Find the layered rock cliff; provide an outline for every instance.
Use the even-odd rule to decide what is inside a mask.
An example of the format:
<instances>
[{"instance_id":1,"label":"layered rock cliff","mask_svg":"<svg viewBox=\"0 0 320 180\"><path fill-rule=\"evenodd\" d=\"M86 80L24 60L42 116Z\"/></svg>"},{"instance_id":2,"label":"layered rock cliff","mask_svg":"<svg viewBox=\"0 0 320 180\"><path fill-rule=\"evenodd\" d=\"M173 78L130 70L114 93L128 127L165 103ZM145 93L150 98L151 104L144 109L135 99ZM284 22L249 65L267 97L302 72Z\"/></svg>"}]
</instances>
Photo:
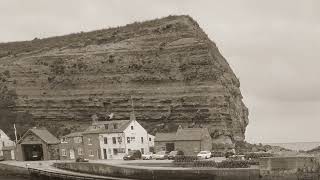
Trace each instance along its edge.
<instances>
[{"instance_id":1,"label":"layered rock cliff","mask_svg":"<svg viewBox=\"0 0 320 180\"><path fill-rule=\"evenodd\" d=\"M178 125L208 127L212 136L218 140L227 141L242 141L248 121L248 110L242 101L239 81L216 46L207 36L193 19L188 16L170 16L165 18L139 23L135 23L120 27L70 35L22 42L4 43L0 44L0 72L5 79L0 83L16 96L13 105L8 106L11 112L31 114L33 120L31 125L45 126L59 135L72 131L84 129L91 121L90 116L96 112L102 119L106 114L114 113L114 119L128 119L132 108L131 101L132 97L136 118L151 132L175 130ZM19 121L12 119L5 122L9 124L15 121L19 125L27 125L31 120L20 119Z\"/></svg>"}]
</instances>

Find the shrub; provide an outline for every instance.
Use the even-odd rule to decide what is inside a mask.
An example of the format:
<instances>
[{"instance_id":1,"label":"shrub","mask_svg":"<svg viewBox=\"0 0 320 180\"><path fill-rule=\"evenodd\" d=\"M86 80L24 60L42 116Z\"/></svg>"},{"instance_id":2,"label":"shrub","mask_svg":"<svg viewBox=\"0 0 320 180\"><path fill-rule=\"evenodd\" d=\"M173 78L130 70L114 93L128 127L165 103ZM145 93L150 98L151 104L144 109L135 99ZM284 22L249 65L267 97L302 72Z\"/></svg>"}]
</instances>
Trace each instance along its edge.
<instances>
[{"instance_id":1,"label":"shrub","mask_svg":"<svg viewBox=\"0 0 320 180\"><path fill-rule=\"evenodd\" d=\"M174 161L174 163L181 163L184 162L182 163L189 162L193 162L197 160L198 159L197 156L177 156Z\"/></svg>"},{"instance_id":2,"label":"shrub","mask_svg":"<svg viewBox=\"0 0 320 180\"><path fill-rule=\"evenodd\" d=\"M249 153L245 155L245 159L258 159L264 157L271 157L274 155L270 153Z\"/></svg>"},{"instance_id":3,"label":"shrub","mask_svg":"<svg viewBox=\"0 0 320 180\"><path fill-rule=\"evenodd\" d=\"M217 168L249 168L250 166L249 162L248 161L238 160L225 160L227 161L223 161L219 163L217 163Z\"/></svg>"},{"instance_id":4,"label":"shrub","mask_svg":"<svg viewBox=\"0 0 320 180\"><path fill-rule=\"evenodd\" d=\"M209 161L198 160L193 162L193 167L217 167L217 163L216 162L211 160Z\"/></svg>"}]
</instances>

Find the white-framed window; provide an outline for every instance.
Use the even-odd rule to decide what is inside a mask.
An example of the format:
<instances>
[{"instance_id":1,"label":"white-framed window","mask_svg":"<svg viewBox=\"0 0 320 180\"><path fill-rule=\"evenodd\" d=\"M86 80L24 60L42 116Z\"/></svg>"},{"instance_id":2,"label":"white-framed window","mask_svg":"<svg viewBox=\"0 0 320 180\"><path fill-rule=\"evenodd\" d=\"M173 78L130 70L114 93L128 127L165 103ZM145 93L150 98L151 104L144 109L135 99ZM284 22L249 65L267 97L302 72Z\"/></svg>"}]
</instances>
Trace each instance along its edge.
<instances>
[{"instance_id":1,"label":"white-framed window","mask_svg":"<svg viewBox=\"0 0 320 180\"><path fill-rule=\"evenodd\" d=\"M67 156L67 154L66 149L61 149L61 155L63 156Z\"/></svg>"},{"instance_id":2,"label":"white-framed window","mask_svg":"<svg viewBox=\"0 0 320 180\"><path fill-rule=\"evenodd\" d=\"M93 151L91 150L89 150L89 156L93 157L94 155Z\"/></svg>"},{"instance_id":3,"label":"white-framed window","mask_svg":"<svg viewBox=\"0 0 320 180\"><path fill-rule=\"evenodd\" d=\"M135 137L131 137L131 142L135 142Z\"/></svg>"},{"instance_id":4,"label":"white-framed window","mask_svg":"<svg viewBox=\"0 0 320 180\"><path fill-rule=\"evenodd\" d=\"M120 145L122 142L122 137L117 137L117 140Z\"/></svg>"},{"instance_id":5,"label":"white-framed window","mask_svg":"<svg viewBox=\"0 0 320 180\"><path fill-rule=\"evenodd\" d=\"M78 155L83 155L83 149L82 148L78 148Z\"/></svg>"},{"instance_id":6,"label":"white-framed window","mask_svg":"<svg viewBox=\"0 0 320 180\"><path fill-rule=\"evenodd\" d=\"M144 148L141 148L141 154L144 154Z\"/></svg>"},{"instance_id":7,"label":"white-framed window","mask_svg":"<svg viewBox=\"0 0 320 180\"><path fill-rule=\"evenodd\" d=\"M152 141L151 137L149 137L149 141Z\"/></svg>"},{"instance_id":8,"label":"white-framed window","mask_svg":"<svg viewBox=\"0 0 320 180\"><path fill-rule=\"evenodd\" d=\"M116 144L116 137L112 137L112 140L113 144Z\"/></svg>"},{"instance_id":9,"label":"white-framed window","mask_svg":"<svg viewBox=\"0 0 320 180\"><path fill-rule=\"evenodd\" d=\"M135 129L133 128L135 127L131 126L131 130Z\"/></svg>"},{"instance_id":10,"label":"white-framed window","mask_svg":"<svg viewBox=\"0 0 320 180\"><path fill-rule=\"evenodd\" d=\"M130 141L130 137L127 137L127 142L129 145Z\"/></svg>"},{"instance_id":11,"label":"white-framed window","mask_svg":"<svg viewBox=\"0 0 320 180\"><path fill-rule=\"evenodd\" d=\"M104 137L104 144L108 144L108 138L106 137Z\"/></svg>"},{"instance_id":12,"label":"white-framed window","mask_svg":"<svg viewBox=\"0 0 320 180\"><path fill-rule=\"evenodd\" d=\"M61 139L61 143L68 143L67 140L67 138L66 137L62 137Z\"/></svg>"},{"instance_id":13,"label":"white-framed window","mask_svg":"<svg viewBox=\"0 0 320 180\"><path fill-rule=\"evenodd\" d=\"M141 137L141 143L144 143L144 139L145 138Z\"/></svg>"}]
</instances>

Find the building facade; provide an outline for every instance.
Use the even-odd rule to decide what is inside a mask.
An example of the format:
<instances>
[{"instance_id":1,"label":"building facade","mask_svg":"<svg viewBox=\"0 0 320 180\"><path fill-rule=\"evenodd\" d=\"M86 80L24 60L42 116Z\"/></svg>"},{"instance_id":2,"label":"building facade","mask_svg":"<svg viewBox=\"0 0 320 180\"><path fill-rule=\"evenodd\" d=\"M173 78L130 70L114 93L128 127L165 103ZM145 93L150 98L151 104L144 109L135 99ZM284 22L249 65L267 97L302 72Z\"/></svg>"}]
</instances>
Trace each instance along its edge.
<instances>
[{"instance_id":1,"label":"building facade","mask_svg":"<svg viewBox=\"0 0 320 180\"><path fill-rule=\"evenodd\" d=\"M4 157L5 161L6 160L16 159L15 158L14 152L15 144L14 142L10 140L10 139L0 128L0 156Z\"/></svg>"},{"instance_id":2,"label":"building facade","mask_svg":"<svg viewBox=\"0 0 320 180\"><path fill-rule=\"evenodd\" d=\"M63 136L60 140L59 148L60 150L60 159L63 160L71 160L76 159L80 157L84 158L84 147L83 136L81 132L76 132Z\"/></svg>"},{"instance_id":3,"label":"building facade","mask_svg":"<svg viewBox=\"0 0 320 180\"><path fill-rule=\"evenodd\" d=\"M44 128L33 128L28 130L18 142L17 144L16 151L16 159L20 161L28 161L49 160L58 160L59 158L59 143L61 142L46 129Z\"/></svg>"},{"instance_id":4,"label":"building facade","mask_svg":"<svg viewBox=\"0 0 320 180\"><path fill-rule=\"evenodd\" d=\"M183 128L179 127L176 133L157 133L155 139L155 148L156 152L163 151L167 151L169 152L175 150L179 150L183 151L185 155L195 155L201 151L211 151L212 149L212 139L207 128Z\"/></svg>"}]
</instances>

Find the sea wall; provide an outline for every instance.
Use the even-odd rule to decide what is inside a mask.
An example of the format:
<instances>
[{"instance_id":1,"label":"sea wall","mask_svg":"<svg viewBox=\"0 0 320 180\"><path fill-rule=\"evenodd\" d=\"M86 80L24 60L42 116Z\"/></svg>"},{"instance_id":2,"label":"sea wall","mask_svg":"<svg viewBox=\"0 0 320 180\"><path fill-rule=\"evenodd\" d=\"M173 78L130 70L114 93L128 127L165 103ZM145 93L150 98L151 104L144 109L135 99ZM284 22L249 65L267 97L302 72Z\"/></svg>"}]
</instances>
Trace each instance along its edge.
<instances>
[{"instance_id":1,"label":"sea wall","mask_svg":"<svg viewBox=\"0 0 320 180\"><path fill-rule=\"evenodd\" d=\"M11 165L3 164L0 163L0 172L1 176L16 176L25 177L29 177L29 174L28 169L24 168L25 167L20 167Z\"/></svg>"},{"instance_id":2,"label":"sea wall","mask_svg":"<svg viewBox=\"0 0 320 180\"><path fill-rule=\"evenodd\" d=\"M309 179L316 180L320 179L319 176L320 175L319 170L319 162L318 158L314 157L304 156L296 157L276 157L260 158L259 162L260 166L260 175L262 176L263 180L286 179L294 180L297 179Z\"/></svg>"},{"instance_id":3,"label":"sea wall","mask_svg":"<svg viewBox=\"0 0 320 180\"><path fill-rule=\"evenodd\" d=\"M200 169L178 168L149 168L143 167L121 166L117 166L105 164L93 163L72 163L57 163L53 165L56 167L62 169L79 172L92 174L99 175L110 176L124 178L130 178L142 180L199 180L240 180L259 179L259 169L246 169L242 168L232 169Z\"/></svg>"}]
</instances>

